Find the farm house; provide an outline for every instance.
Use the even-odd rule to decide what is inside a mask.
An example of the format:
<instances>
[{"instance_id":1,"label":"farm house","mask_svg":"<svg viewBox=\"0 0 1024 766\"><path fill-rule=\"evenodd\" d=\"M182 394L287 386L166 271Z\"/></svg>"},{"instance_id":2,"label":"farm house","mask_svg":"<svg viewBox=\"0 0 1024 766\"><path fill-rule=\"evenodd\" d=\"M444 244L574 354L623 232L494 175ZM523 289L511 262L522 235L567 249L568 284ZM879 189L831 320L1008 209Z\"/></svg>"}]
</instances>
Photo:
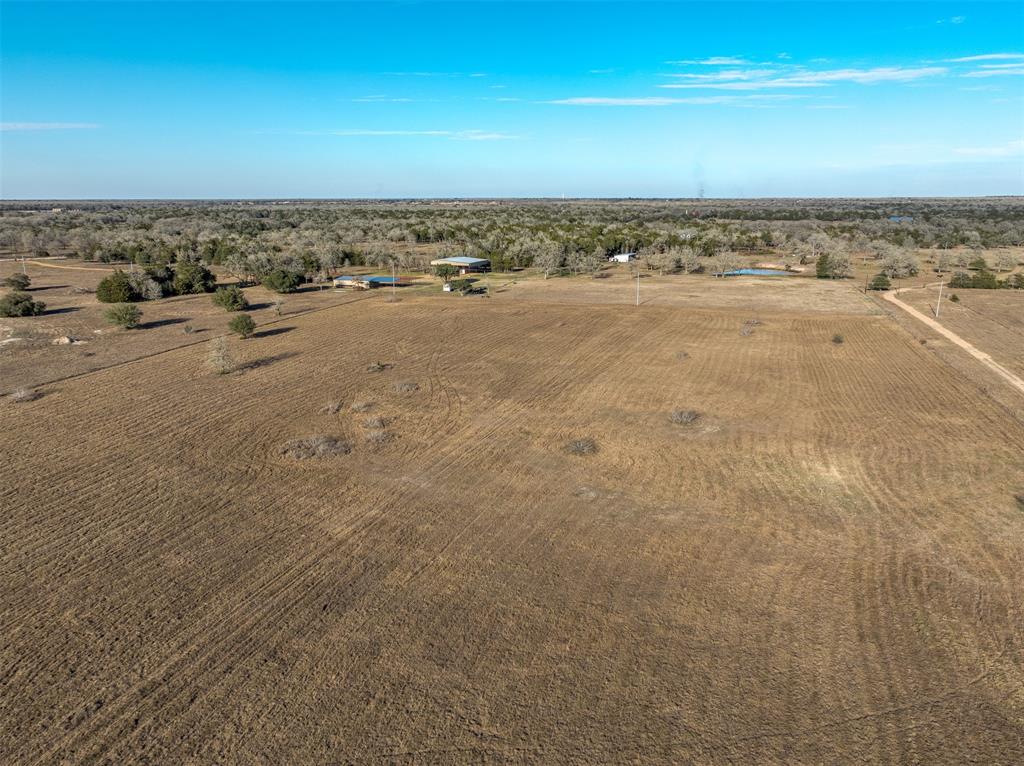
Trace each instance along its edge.
<instances>
[{"instance_id":1,"label":"farm house","mask_svg":"<svg viewBox=\"0 0 1024 766\"><path fill-rule=\"evenodd\" d=\"M625 253L615 254L609 257L609 262L626 263L635 260L637 256L635 252Z\"/></svg>"},{"instance_id":2,"label":"farm house","mask_svg":"<svg viewBox=\"0 0 1024 766\"><path fill-rule=\"evenodd\" d=\"M452 266L458 269L461 276L469 273L490 271L491 263L488 259L475 258L464 256L451 257L435 259L430 262L431 266L441 266L445 265Z\"/></svg>"}]
</instances>

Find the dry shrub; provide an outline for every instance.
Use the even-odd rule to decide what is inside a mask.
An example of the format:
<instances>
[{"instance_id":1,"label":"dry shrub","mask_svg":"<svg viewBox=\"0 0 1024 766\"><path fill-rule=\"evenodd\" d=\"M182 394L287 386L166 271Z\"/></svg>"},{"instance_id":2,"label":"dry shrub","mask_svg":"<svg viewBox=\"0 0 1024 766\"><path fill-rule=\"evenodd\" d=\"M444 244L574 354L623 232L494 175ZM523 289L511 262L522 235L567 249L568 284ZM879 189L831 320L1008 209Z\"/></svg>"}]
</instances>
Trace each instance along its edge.
<instances>
[{"instance_id":1,"label":"dry shrub","mask_svg":"<svg viewBox=\"0 0 1024 766\"><path fill-rule=\"evenodd\" d=\"M213 371L219 374L227 374L231 372L235 369L235 363L228 348L226 340L221 336L212 340L208 360L208 364Z\"/></svg>"},{"instance_id":2,"label":"dry shrub","mask_svg":"<svg viewBox=\"0 0 1024 766\"><path fill-rule=\"evenodd\" d=\"M395 383L395 390L400 393L412 393L418 390L419 386L417 383L409 381Z\"/></svg>"},{"instance_id":3,"label":"dry shrub","mask_svg":"<svg viewBox=\"0 0 1024 766\"><path fill-rule=\"evenodd\" d=\"M679 425L690 425L695 423L701 418L700 413L694 410L684 410L678 409L671 412L669 416L670 422Z\"/></svg>"},{"instance_id":4,"label":"dry shrub","mask_svg":"<svg viewBox=\"0 0 1024 766\"><path fill-rule=\"evenodd\" d=\"M570 453L576 455L588 455L595 454L598 450L598 446L594 439L588 438L579 438L571 441L566 445L566 450Z\"/></svg>"},{"instance_id":5,"label":"dry shrub","mask_svg":"<svg viewBox=\"0 0 1024 766\"><path fill-rule=\"evenodd\" d=\"M382 429L386 426L386 422L384 418L378 416L374 416L365 419L363 422L364 427L371 429Z\"/></svg>"},{"instance_id":6,"label":"dry shrub","mask_svg":"<svg viewBox=\"0 0 1024 766\"><path fill-rule=\"evenodd\" d=\"M343 404L339 401L332 401L327 403L319 410L319 414L334 415L338 414L343 408Z\"/></svg>"},{"instance_id":7,"label":"dry shrub","mask_svg":"<svg viewBox=\"0 0 1024 766\"><path fill-rule=\"evenodd\" d=\"M688 352L684 351L678 351L676 354L676 360L683 361L689 358Z\"/></svg>"},{"instance_id":8,"label":"dry shrub","mask_svg":"<svg viewBox=\"0 0 1024 766\"><path fill-rule=\"evenodd\" d=\"M361 402L356 402L351 405L351 411L359 413L364 413L370 411L374 406L374 402L363 401L359 401Z\"/></svg>"},{"instance_id":9,"label":"dry shrub","mask_svg":"<svg viewBox=\"0 0 1024 766\"><path fill-rule=\"evenodd\" d=\"M315 435L304 438L290 440L280 447L280 454L296 460L315 458L322 458L349 454L352 450L352 444L329 436Z\"/></svg>"},{"instance_id":10,"label":"dry shrub","mask_svg":"<svg viewBox=\"0 0 1024 766\"><path fill-rule=\"evenodd\" d=\"M832 336L832 343L836 345L840 345L844 343L846 338L841 334L837 333Z\"/></svg>"},{"instance_id":11,"label":"dry shrub","mask_svg":"<svg viewBox=\"0 0 1024 766\"><path fill-rule=\"evenodd\" d=\"M372 363L367 366L366 371L370 373L381 372L391 368L393 365L389 363L385 363L378 360Z\"/></svg>"},{"instance_id":12,"label":"dry shrub","mask_svg":"<svg viewBox=\"0 0 1024 766\"><path fill-rule=\"evenodd\" d=\"M11 393L10 398L13 402L20 403L33 401L40 398L41 394L39 392L29 388L21 388Z\"/></svg>"},{"instance_id":13,"label":"dry shrub","mask_svg":"<svg viewBox=\"0 0 1024 766\"><path fill-rule=\"evenodd\" d=\"M192 334L196 331L192 324L185 324L182 329L184 334Z\"/></svg>"},{"instance_id":14,"label":"dry shrub","mask_svg":"<svg viewBox=\"0 0 1024 766\"><path fill-rule=\"evenodd\" d=\"M757 319L749 319L745 321L740 333L743 336L749 336L753 334L754 327L759 326L763 323Z\"/></svg>"},{"instance_id":15,"label":"dry shrub","mask_svg":"<svg viewBox=\"0 0 1024 766\"><path fill-rule=\"evenodd\" d=\"M373 445L381 445L390 441L393 437L391 433L383 430L373 430L366 433L365 438L366 442Z\"/></svg>"}]
</instances>

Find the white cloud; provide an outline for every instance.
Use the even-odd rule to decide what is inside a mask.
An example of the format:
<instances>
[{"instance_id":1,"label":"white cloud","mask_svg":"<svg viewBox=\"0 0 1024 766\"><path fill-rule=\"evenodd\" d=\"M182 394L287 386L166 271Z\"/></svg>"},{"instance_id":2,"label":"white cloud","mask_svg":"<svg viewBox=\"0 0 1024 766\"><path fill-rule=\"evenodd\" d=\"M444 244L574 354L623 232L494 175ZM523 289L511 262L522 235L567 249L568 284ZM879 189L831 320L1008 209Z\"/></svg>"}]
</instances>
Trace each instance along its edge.
<instances>
[{"instance_id":1,"label":"white cloud","mask_svg":"<svg viewBox=\"0 0 1024 766\"><path fill-rule=\"evenodd\" d=\"M96 129L100 127L98 124L90 123L71 123L49 122L4 122L0 124L0 131L36 131L59 130L83 130Z\"/></svg>"},{"instance_id":2,"label":"white cloud","mask_svg":"<svg viewBox=\"0 0 1024 766\"><path fill-rule=\"evenodd\" d=\"M345 137L438 137L456 140L481 141L518 139L519 136L498 132L473 129L456 131L448 130L410 130L344 129L331 131L299 131L298 135L327 135Z\"/></svg>"},{"instance_id":3,"label":"white cloud","mask_svg":"<svg viewBox=\"0 0 1024 766\"><path fill-rule=\"evenodd\" d=\"M1019 76L1024 75L1024 61L1021 65L1005 68L999 68L981 69L965 73L961 76L968 78L984 78L996 76Z\"/></svg>"},{"instance_id":4,"label":"white cloud","mask_svg":"<svg viewBox=\"0 0 1024 766\"><path fill-rule=\"evenodd\" d=\"M677 98L648 96L638 97L577 97L553 100L544 103L577 106L616 106L639 107L657 107L684 104L697 105L747 105L802 98L796 95L760 95L738 96L725 95Z\"/></svg>"},{"instance_id":5,"label":"white cloud","mask_svg":"<svg viewBox=\"0 0 1024 766\"><path fill-rule=\"evenodd\" d=\"M883 82L908 82L927 77L944 74L949 70L945 67L878 67L870 69L844 69L813 71L797 69L788 74L776 77L747 77L751 72L741 70L737 76L716 81L661 84L661 88L710 88L728 90L753 90L779 88L796 88L821 87L836 83L850 82L861 84L873 84Z\"/></svg>"},{"instance_id":6,"label":"white cloud","mask_svg":"<svg viewBox=\"0 0 1024 766\"><path fill-rule=\"evenodd\" d=\"M957 58L947 59L947 63L968 63L980 61L997 60L1024 60L1024 53L990 53Z\"/></svg>"},{"instance_id":7,"label":"white cloud","mask_svg":"<svg viewBox=\"0 0 1024 766\"><path fill-rule=\"evenodd\" d=\"M718 57L711 57L703 59L697 59L666 61L665 63L671 65L696 65L717 66L746 65L752 62L738 57L728 56L720 56Z\"/></svg>"},{"instance_id":8,"label":"white cloud","mask_svg":"<svg viewBox=\"0 0 1024 766\"><path fill-rule=\"evenodd\" d=\"M954 153L965 156L984 157L1003 157L1016 156L1024 154L1024 140L1018 139L1000 145L983 147L965 147L954 149Z\"/></svg>"}]
</instances>

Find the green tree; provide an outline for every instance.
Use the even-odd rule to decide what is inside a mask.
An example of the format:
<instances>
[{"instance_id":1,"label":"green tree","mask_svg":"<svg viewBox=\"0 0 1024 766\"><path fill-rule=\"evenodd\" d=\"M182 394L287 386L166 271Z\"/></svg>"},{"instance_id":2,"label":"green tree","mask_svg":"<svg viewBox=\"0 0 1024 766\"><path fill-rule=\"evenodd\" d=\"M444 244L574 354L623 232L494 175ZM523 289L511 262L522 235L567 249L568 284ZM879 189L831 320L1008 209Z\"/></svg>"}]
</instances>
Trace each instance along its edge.
<instances>
[{"instance_id":1,"label":"green tree","mask_svg":"<svg viewBox=\"0 0 1024 766\"><path fill-rule=\"evenodd\" d=\"M879 274L874 277L869 286L869 289L874 290L889 290L891 287L891 280L884 274Z\"/></svg>"},{"instance_id":2,"label":"green tree","mask_svg":"<svg viewBox=\"0 0 1024 766\"><path fill-rule=\"evenodd\" d=\"M100 281L96 290L96 296L99 301L105 303L125 303L138 301L142 298L137 291L130 275L123 271L118 269Z\"/></svg>"},{"instance_id":3,"label":"green tree","mask_svg":"<svg viewBox=\"0 0 1024 766\"><path fill-rule=\"evenodd\" d=\"M458 274L458 270L455 266L448 264L441 264L434 267L434 271L435 275L442 279L443 282L448 283Z\"/></svg>"},{"instance_id":4,"label":"green tree","mask_svg":"<svg viewBox=\"0 0 1024 766\"><path fill-rule=\"evenodd\" d=\"M172 285L175 293L181 295L206 293L213 292L216 282L215 276L202 263L190 262L180 262L176 266Z\"/></svg>"},{"instance_id":5,"label":"green tree","mask_svg":"<svg viewBox=\"0 0 1024 766\"><path fill-rule=\"evenodd\" d=\"M33 300L28 293L20 291L14 291L0 299L0 317L19 317L39 315L45 310L45 303Z\"/></svg>"},{"instance_id":6,"label":"green tree","mask_svg":"<svg viewBox=\"0 0 1024 766\"><path fill-rule=\"evenodd\" d=\"M125 329L133 329L138 327L142 314L141 310L136 305L126 303L113 306L105 312L105 316L108 322Z\"/></svg>"},{"instance_id":7,"label":"green tree","mask_svg":"<svg viewBox=\"0 0 1024 766\"><path fill-rule=\"evenodd\" d=\"M17 291L26 291L30 285L31 279L26 274L20 273L15 273L5 279L4 282L5 286Z\"/></svg>"},{"instance_id":8,"label":"green tree","mask_svg":"<svg viewBox=\"0 0 1024 766\"><path fill-rule=\"evenodd\" d=\"M816 259L816 274L817 278L822 279L831 278L832 276L829 257L827 253L823 253Z\"/></svg>"},{"instance_id":9,"label":"green tree","mask_svg":"<svg viewBox=\"0 0 1024 766\"><path fill-rule=\"evenodd\" d=\"M214 304L221 307L230 312L246 310L250 305L243 291L236 285L229 286L220 288L215 291L212 298Z\"/></svg>"},{"instance_id":10,"label":"green tree","mask_svg":"<svg viewBox=\"0 0 1024 766\"><path fill-rule=\"evenodd\" d=\"M256 325L251 316L247 314L241 314L231 319L228 325L229 330L237 334L243 339L251 337L255 331Z\"/></svg>"},{"instance_id":11,"label":"green tree","mask_svg":"<svg viewBox=\"0 0 1024 766\"><path fill-rule=\"evenodd\" d=\"M276 268L264 275L261 282L264 287L278 293L290 293L295 292L302 283L304 277L296 272L281 268Z\"/></svg>"}]
</instances>

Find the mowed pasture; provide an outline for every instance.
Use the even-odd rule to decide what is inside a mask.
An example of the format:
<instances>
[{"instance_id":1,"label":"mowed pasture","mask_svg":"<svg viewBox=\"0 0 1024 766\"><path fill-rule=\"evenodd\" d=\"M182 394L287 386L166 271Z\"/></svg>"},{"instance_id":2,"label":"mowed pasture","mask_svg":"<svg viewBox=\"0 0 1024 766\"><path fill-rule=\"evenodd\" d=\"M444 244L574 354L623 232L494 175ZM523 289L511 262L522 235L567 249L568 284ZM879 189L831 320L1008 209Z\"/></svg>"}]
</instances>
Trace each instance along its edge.
<instances>
[{"instance_id":1,"label":"mowed pasture","mask_svg":"<svg viewBox=\"0 0 1024 766\"><path fill-rule=\"evenodd\" d=\"M1024 499L1024 425L885 315L856 298L841 311L613 304L579 299L572 285L552 282L550 300L532 300L516 286L492 300L413 294L394 304L375 298L289 318L289 332L230 343L233 352L260 363L223 376L206 369L207 343L179 348L49 385L36 402L0 402L9 448L1 452L0 762L455 763L467 762L1014 763L1024 758ZM350 453L298 461L279 452L283 443L315 434L350 443ZM565 448L573 439L592 439L598 451L577 456ZM695 422L672 423L674 410L699 412ZM805 281L809 306L821 298L816 281Z\"/></svg>"}]
</instances>

